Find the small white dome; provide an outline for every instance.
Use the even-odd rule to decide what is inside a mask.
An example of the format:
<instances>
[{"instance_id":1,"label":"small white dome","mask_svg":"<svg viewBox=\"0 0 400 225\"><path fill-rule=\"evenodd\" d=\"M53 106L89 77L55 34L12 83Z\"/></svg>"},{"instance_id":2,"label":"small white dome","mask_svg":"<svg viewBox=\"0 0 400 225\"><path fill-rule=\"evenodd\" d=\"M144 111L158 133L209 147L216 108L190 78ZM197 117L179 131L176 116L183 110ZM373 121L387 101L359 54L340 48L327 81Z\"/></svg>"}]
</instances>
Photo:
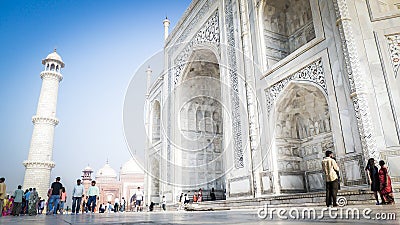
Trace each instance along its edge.
<instances>
[{"instance_id":1,"label":"small white dome","mask_svg":"<svg viewBox=\"0 0 400 225\"><path fill-rule=\"evenodd\" d=\"M93 172L93 170L89 165L87 166L83 169L83 172L87 171L88 172Z\"/></svg>"},{"instance_id":2,"label":"small white dome","mask_svg":"<svg viewBox=\"0 0 400 225\"><path fill-rule=\"evenodd\" d=\"M46 59L50 59L60 61L62 62L62 59L60 55L55 51L51 53L46 57Z\"/></svg>"},{"instance_id":3,"label":"small white dome","mask_svg":"<svg viewBox=\"0 0 400 225\"><path fill-rule=\"evenodd\" d=\"M62 60L61 56L56 52L56 49L54 49L54 52L50 53L43 61L42 59L42 64L45 65L46 61L50 60L54 60L59 62L61 63L61 67L64 68L65 65L63 61Z\"/></svg>"},{"instance_id":4,"label":"small white dome","mask_svg":"<svg viewBox=\"0 0 400 225\"><path fill-rule=\"evenodd\" d=\"M121 174L144 174L143 168L140 164L136 159L137 158L132 157L130 160L123 164L123 166L121 168Z\"/></svg>"},{"instance_id":5,"label":"small white dome","mask_svg":"<svg viewBox=\"0 0 400 225\"><path fill-rule=\"evenodd\" d=\"M117 178L117 174L115 170L112 168L111 167L108 163L108 161L103 168L99 169L97 173L96 174L96 179L101 178L112 178L116 179Z\"/></svg>"}]
</instances>

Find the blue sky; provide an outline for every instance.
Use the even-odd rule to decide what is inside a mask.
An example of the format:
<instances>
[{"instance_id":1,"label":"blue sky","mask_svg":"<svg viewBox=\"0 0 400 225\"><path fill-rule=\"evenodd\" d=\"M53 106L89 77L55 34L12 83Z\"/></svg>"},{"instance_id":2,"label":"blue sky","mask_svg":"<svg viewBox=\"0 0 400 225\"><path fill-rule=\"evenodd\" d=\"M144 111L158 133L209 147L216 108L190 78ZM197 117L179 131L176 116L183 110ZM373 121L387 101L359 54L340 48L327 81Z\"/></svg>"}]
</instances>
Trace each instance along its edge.
<instances>
[{"instance_id":1,"label":"blue sky","mask_svg":"<svg viewBox=\"0 0 400 225\"><path fill-rule=\"evenodd\" d=\"M53 160L57 163L51 177L61 176L68 189L81 174L81 170L89 164L96 170L102 167L108 159L112 167L117 170L130 156L124 137L122 117L125 93L131 80L135 74L134 85L129 88L137 88L136 92L137 109L132 117L137 118L137 136L136 151L142 156L144 145L143 110L145 75L142 64L155 53L161 51L164 43L162 22L167 14L171 22L170 32L190 3L190 0L168 1L157 0L153 1L119 0L114 1L96 0L69 1L65 0L16 1L12 0L0 0L0 91L1 105L0 116L2 120L0 140L0 149L2 156L2 167L0 175L5 177L8 191L14 190L18 184L22 184L24 175L23 161L27 159L33 126L30 118L35 114L41 86L40 72L44 69L40 61L56 48L66 65L62 73L64 78L60 85L57 109L57 113L60 123L56 128Z\"/></svg>"}]
</instances>

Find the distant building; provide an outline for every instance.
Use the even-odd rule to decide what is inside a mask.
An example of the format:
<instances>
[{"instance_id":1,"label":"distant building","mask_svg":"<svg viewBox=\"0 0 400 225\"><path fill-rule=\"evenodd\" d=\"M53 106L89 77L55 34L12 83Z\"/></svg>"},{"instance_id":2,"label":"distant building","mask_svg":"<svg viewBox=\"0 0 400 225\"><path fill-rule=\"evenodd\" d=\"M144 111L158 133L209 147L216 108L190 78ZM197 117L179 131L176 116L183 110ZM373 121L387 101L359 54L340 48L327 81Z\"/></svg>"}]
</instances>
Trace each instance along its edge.
<instances>
[{"instance_id":1,"label":"distant building","mask_svg":"<svg viewBox=\"0 0 400 225\"><path fill-rule=\"evenodd\" d=\"M99 202L98 206L102 203L112 202L110 204L115 204L115 198L120 198L120 202L123 196L126 201L126 208L130 209L131 200L138 186L139 187L144 188L144 171L142 167L138 161L133 157L128 161L121 166L119 175L110 165L108 160L105 165L97 171L95 176L96 186L98 186L100 191ZM82 179L86 190L88 189L92 180L91 175L93 171L90 167L86 167L83 171Z\"/></svg>"},{"instance_id":2,"label":"distant building","mask_svg":"<svg viewBox=\"0 0 400 225\"><path fill-rule=\"evenodd\" d=\"M90 187L92 179L91 176L92 172L93 174L93 169L90 167L88 166L84 168L82 172L83 172L82 179L82 183L84 186L85 190L86 190Z\"/></svg>"}]
</instances>

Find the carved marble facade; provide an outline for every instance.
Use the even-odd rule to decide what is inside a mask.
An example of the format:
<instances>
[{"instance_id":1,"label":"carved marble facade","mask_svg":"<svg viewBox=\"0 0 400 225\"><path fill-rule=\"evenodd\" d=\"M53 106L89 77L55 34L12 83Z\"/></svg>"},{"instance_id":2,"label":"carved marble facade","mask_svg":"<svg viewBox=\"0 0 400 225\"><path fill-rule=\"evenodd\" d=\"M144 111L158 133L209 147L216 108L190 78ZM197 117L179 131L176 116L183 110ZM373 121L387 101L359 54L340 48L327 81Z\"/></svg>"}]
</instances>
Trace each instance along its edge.
<instances>
[{"instance_id":1,"label":"carved marble facade","mask_svg":"<svg viewBox=\"0 0 400 225\"><path fill-rule=\"evenodd\" d=\"M323 179L317 179L316 176L322 178L321 164L321 160L326 150L334 150L332 145L325 143L333 143L328 105L325 96L321 90L314 85L308 84L291 83L282 94L276 108L276 125L275 132L277 155L278 169L281 182L281 192L305 191L324 190ZM305 182L297 183L298 187L292 183L285 185L282 181L289 171L292 177L296 177ZM311 181L306 175L311 172L315 172ZM309 188L306 184L313 184Z\"/></svg>"},{"instance_id":2,"label":"carved marble facade","mask_svg":"<svg viewBox=\"0 0 400 225\"><path fill-rule=\"evenodd\" d=\"M326 150L332 150L336 155L342 176L341 183L349 189L361 186L368 189L364 169L368 157L387 160L394 181L400 181L400 168L394 163L400 156L400 83L398 79L399 63L399 41L400 25L400 13L398 1L310 0L228 0L224 1L194 0L165 42L165 72L162 78L155 81L148 96L147 115L148 130L152 130L146 151L148 171L152 171L146 188L148 197L166 195L169 201L175 201L182 191L193 191L201 187L207 191L214 187L220 196L228 198L257 197L274 194L313 192L323 191L325 187L324 177L321 171L321 161ZM387 6L379 5L383 1Z\"/></svg>"},{"instance_id":3,"label":"carved marble facade","mask_svg":"<svg viewBox=\"0 0 400 225\"><path fill-rule=\"evenodd\" d=\"M389 49L390 55L394 73L396 78L399 72L400 62L400 34L395 34L397 35L393 35L387 36L387 38Z\"/></svg>"}]
</instances>

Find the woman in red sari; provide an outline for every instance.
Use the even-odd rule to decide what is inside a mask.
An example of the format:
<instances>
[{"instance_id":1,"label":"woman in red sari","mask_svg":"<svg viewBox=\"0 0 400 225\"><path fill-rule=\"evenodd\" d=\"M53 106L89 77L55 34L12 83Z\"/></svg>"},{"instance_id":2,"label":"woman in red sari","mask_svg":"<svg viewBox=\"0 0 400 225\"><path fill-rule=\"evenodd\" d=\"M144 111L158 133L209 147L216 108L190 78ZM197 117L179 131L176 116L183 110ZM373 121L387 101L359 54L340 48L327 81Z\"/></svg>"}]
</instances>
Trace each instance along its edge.
<instances>
[{"instance_id":1,"label":"woman in red sari","mask_svg":"<svg viewBox=\"0 0 400 225\"><path fill-rule=\"evenodd\" d=\"M379 171L380 189L381 196L383 197L382 202L383 200L383 204L394 204L394 198L393 193L390 176L389 176L387 167L385 166L385 162L382 160L378 162L381 167Z\"/></svg>"}]
</instances>

